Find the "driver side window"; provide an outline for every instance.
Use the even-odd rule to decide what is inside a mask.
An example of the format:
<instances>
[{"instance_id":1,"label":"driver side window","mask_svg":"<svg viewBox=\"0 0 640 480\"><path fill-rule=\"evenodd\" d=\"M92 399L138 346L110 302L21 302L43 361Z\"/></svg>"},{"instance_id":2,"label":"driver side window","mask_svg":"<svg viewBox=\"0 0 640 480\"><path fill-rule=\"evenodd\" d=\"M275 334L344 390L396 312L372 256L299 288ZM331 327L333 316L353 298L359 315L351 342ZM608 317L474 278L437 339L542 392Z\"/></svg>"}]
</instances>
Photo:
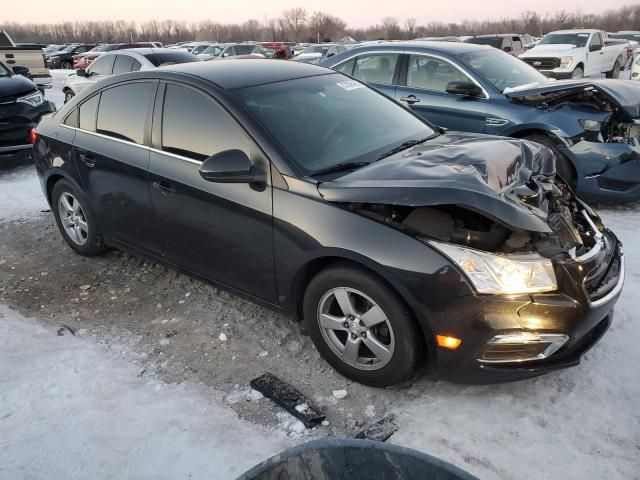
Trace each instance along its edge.
<instances>
[{"instance_id":1,"label":"driver side window","mask_svg":"<svg viewBox=\"0 0 640 480\"><path fill-rule=\"evenodd\" d=\"M116 55L107 55L97 58L89 68L89 73L99 75L111 75Z\"/></svg>"},{"instance_id":2,"label":"driver side window","mask_svg":"<svg viewBox=\"0 0 640 480\"><path fill-rule=\"evenodd\" d=\"M472 82L470 78L458 69L448 62L431 57L411 55L409 61L407 75L407 87L442 92L446 92L446 88L449 82L457 81Z\"/></svg>"}]
</instances>

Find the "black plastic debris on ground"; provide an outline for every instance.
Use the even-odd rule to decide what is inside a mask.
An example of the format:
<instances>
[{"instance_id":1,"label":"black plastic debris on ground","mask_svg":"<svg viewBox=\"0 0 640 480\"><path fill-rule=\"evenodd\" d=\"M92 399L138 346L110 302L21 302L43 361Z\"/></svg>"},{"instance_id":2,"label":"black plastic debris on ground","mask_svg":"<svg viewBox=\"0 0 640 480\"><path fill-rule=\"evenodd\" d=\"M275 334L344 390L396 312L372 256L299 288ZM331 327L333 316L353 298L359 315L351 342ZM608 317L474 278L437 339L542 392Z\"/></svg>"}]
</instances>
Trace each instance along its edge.
<instances>
[{"instance_id":1,"label":"black plastic debris on ground","mask_svg":"<svg viewBox=\"0 0 640 480\"><path fill-rule=\"evenodd\" d=\"M398 428L395 423L395 416L391 415L378 421L356 434L354 438L359 439L365 439L375 441L384 442L392 436L396 432Z\"/></svg>"},{"instance_id":2,"label":"black plastic debris on ground","mask_svg":"<svg viewBox=\"0 0 640 480\"><path fill-rule=\"evenodd\" d=\"M65 332L69 332L70 333L74 336L76 335L75 330L68 326L64 325L62 325L57 331L57 336L61 336L65 335Z\"/></svg>"},{"instance_id":3,"label":"black plastic debris on ground","mask_svg":"<svg viewBox=\"0 0 640 480\"><path fill-rule=\"evenodd\" d=\"M307 428L313 428L325 420L326 416L317 408L299 391L289 384L281 380L271 373L266 373L250 381L251 387L273 401L294 416L302 421Z\"/></svg>"}]
</instances>

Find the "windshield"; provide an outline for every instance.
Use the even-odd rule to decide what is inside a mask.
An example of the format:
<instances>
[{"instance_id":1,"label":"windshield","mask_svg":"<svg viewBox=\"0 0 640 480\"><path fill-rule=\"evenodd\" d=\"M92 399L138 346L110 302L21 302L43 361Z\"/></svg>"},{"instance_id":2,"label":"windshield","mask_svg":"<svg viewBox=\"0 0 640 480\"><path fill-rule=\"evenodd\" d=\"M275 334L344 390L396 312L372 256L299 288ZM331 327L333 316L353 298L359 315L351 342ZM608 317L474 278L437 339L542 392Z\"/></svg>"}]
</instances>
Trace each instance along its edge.
<instances>
[{"instance_id":1,"label":"windshield","mask_svg":"<svg viewBox=\"0 0 640 480\"><path fill-rule=\"evenodd\" d=\"M567 33L568 34L549 34L544 37L539 43L539 45L552 44L563 44L574 45L577 47L585 47L589 38L589 33L575 33L571 34Z\"/></svg>"},{"instance_id":2,"label":"windshield","mask_svg":"<svg viewBox=\"0 0 640 480\"><path fill-rule=\"evenodd\" d=\"M624 34L620 33L611 33L613 34L608 34L609 37L615 39L621 39L640 42L640 33L635 33L637 34L631 33Z\"/></svg>"},{"instance_id":3,"label":"windshield","mask_svg":"<svg viewBox=\"0 0 640 480\"><path fill-rule=\"evenodd\" d=\"M209 55L218 56L222 52L223 48L219 46L209 46L201 53Z\"/></svg>"},{"instance_id":4,"label":"windshield","mask_svg":"<svg viewBox=\"0 0 640 480\"><path fill-rule=\"evenodd\" d=\"M548 78L529 65L513 56L498 50L489 50L462 54L458 56L462 61L481 74L497 88L501 92L507 88L511 88L532 83L540 83L549 81Z\"/></svg>"},{"instance_id":5,"label":"windshield","mask_svg":"<svg viewBox=\"0 0 640 480\"><path fill-rule=\"evenodd\" d=\"M482 45L488 45L496 48L500 48L502 39L498 37L478 37L467 40L467 43Z\"/></svg>"},{"instance_id":6,"label":"windshield","mask_svg":"<svg viewBox=\"0 0 640 480\"><path fill-rule=\"evenodd\" d=\"M73 50L78 47L74 45L69 45L71 46L67 46L61 49L56 51L56 53L69 53L73 51Z\"/></svg>"},{"instance_id":7,"label":"windshield","mask_svg":"<svg viewBox=\"0 0 640 480\"><path fill-rule=\"evenodd\" d=\"M202 53L208 49L209 47L209 45L199 45L195 47L194 47L191 52L193 54L198 54Z\"/></svg>"},{"instance_id":8,"label":"windshield","mask_svg":"<svg viewBox=\"0 0 640 480\"><path fill-rule=\"evenodd\" d=\"M48 53L52 53L56 51L61 48L60 46L56 45L52 45L43 49L44 54Z\"/></svg>"},{"instance_id":9,"label":"windshield","mask_svg":"<svg viewBox=\"0 0 640 480\"><path fill-rule=\"evenodd\" d=\"M307 175L345 163L358 162L371 163L383 154L407 141L421 139L435 135L434 130L400 105L358 82L339 74L330 74L280 82L237 90L235 95L277 141L300 171Z\"/></svg>"}]
</instances>

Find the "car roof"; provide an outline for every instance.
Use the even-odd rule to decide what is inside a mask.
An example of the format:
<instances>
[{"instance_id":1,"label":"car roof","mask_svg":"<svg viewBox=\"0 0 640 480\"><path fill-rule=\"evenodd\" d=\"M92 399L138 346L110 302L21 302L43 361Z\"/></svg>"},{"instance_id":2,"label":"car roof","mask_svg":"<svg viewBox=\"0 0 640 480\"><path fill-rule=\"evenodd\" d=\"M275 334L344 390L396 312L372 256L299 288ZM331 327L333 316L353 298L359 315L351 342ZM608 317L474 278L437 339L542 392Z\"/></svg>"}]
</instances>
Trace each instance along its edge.
<instances>
[{"instance_id":1,"label":"car roof","mask_svg":"<svg viewBox=\"0 0 640 480\"><path fill-rule=\"evenodd\" d=\"M336 72L319 66L281 60L255 59L232 59L221 62L197 62L171 65L158 68L155 72L171 72L184 74L200 78L213 83L226 90L231 90L307 77L329 74L335 74Z\"/></svg>"},{"instance_id":2,"label":"car roof","mask_svg":"<svg viewBox=\"0 0 640 480\"><path fill-rule=\"evenodd\" d=\"M510 33L504 33L500 34L488 34L478 35L472 38L498 38L514 36L520 36L520 34Z\"/></svg>"},{"instance_id":3,"label":"car roof","mask_svg":"<svg viewBox=\"0 0 640 480\"><path fill-rule=\"evenodd\" d=\"M561 30L549 32L548 34L556 34L585 33L596 33L600 31L596 29L568 29L566 30Z\"/></svg>"}]
</instances>

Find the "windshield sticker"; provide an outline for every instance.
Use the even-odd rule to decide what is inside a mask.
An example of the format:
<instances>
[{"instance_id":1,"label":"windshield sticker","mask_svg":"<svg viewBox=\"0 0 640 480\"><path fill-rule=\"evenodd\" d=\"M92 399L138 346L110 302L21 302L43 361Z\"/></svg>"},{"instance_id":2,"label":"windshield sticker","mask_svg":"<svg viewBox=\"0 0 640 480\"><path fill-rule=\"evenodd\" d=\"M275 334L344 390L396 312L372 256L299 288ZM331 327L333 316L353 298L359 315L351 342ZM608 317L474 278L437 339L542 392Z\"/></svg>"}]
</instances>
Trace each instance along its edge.
<instances>
[{"instance_id":1,"label":"windshield sticker","mask_svg":"<svg viewBox=\"0 0 640 480\"><path fill-rule=\"evenodd\" d=\"M364 88L364 85L363 85L356 81L352 80L347 80L349 81L338 82L337 85L338 86L348 91L355 90L355 89Z\"/></svg>"}]
</instances>

